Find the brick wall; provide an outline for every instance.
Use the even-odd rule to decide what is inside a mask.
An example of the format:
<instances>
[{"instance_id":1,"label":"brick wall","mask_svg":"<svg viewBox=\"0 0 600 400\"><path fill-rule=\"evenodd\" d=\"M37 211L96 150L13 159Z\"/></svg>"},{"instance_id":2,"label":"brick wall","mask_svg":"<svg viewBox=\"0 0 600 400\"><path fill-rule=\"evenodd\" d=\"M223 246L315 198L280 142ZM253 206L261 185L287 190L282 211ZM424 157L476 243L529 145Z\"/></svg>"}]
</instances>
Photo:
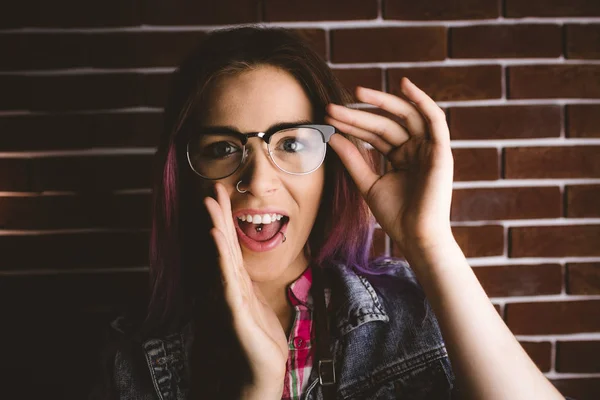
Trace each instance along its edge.
<instances>
[{"instance_id":1,"label":"brick wall","mask_svg":"<svg viewBox=\"0 0 600 400\"><path fill-rule=\"evenodd\" d=\"M585 0L329 0L243 0L205 1L111 0L99 2L29 0L12 4L0 14L0 306L3 321L0 337L3 348L0 376L15 398L79 398L89 385L89 371L106 322L124 303L143 296L146 278L150 171L169 75L183 55L208 30L226 25L257 22L300 29L350 88L357 84L398 93L400 77L406 75L432 95L448 113L455 158L455 188L452 212L454 233L499 312L537 364L564 393L582 399L600 398L600 65L600 1ZM399 254L382 232L377 230L374 253Z\"/></svg>"}]
</instances>

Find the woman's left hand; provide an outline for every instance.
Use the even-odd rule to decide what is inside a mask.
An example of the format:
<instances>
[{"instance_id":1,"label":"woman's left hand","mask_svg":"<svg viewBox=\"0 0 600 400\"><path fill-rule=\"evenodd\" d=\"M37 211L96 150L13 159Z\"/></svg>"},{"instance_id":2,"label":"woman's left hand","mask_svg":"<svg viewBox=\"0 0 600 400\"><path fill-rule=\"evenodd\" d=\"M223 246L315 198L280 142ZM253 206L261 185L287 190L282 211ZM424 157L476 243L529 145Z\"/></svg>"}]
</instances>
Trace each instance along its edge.
<instances>
[{"instance_id":1,"label":"woman's left hand","mask_svg":"<svg viewBox=\"0 0 600 400\"><path fill-rule=\"evenodd\" d=\"M406 78L401 80L401 91L407 100L380 91L358 87L356 93L358 100L378 107L395 115L402 121L401 125L384 116L333 104L327 106L328 115L324 121L334 126L340 131L366 141L385 156L392 167L382 175L373 172L355 146L342 135L334 135L329 143L339 156L354 180L379 224L406 256L415 251L427 251L453 240L450 225L450 209L452 193L453 165L449 131L444 113L431 98Z\"/></svg>"}]
</instances>

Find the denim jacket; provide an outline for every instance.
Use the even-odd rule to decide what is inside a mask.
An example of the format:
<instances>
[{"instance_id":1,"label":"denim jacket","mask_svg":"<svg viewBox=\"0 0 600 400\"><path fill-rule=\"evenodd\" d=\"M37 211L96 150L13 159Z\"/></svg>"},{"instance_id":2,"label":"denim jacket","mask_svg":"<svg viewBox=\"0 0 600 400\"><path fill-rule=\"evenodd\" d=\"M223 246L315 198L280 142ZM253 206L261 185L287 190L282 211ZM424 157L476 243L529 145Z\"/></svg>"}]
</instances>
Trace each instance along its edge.
<instances>
[{"instance_id":1,"label":"denim jacket","mask_svg":"<svg viewBox=\"0 0 600 400\"><path fill-rule=\"evenodd\" d=\"M331 324L331 350L334 358L337 381L337 399L452 399L454 377L444 343L435 317L423 292L410 268L402 262L389 260L379 263L378 267L390 270L387 274L378 275L361 273L340 264L326 269L327 283L331 290L330 318ZM114 383L120 400L138 399L185 400L189 387L189 352L191 348L192 332L189 326L180 332L165 337L146 340L140 348L117 351L114 363ZM311 400L323 399L317 368L312 368L308 387L302 399ZM145 370L136 369L132 360L135 354L145 359ZM112 325L118 330L118 322Z\"/></svg>"}]
</instances>

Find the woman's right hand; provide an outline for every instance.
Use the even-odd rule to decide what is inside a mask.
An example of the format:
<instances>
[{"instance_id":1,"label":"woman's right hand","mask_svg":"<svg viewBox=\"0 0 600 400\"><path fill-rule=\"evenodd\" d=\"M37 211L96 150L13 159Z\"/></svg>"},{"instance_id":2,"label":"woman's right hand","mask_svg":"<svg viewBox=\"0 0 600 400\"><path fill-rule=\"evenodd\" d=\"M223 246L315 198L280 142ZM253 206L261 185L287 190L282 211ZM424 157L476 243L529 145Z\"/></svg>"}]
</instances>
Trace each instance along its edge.
<instances>
[{"instance_id":1,"label":"woman's right hand","mask_svg":"<svg viewBox=\"0 0 600 400\"><path fill-rule=\"evenodd\" d=\"M234 329L249 361L254 378L253 386L245 389L245 397L260 398L281 398L288 355L288 345L285 333L276 315L267 303L259 288L251 280L244 266L242 254L233 220L229 195L222 184L215 183L216 200L210 197L205 198L205 205L211 217L214 226L211 230L211 234L216 244L224 289L224 295L232 313Z\"/></svg>"}]
</instances>

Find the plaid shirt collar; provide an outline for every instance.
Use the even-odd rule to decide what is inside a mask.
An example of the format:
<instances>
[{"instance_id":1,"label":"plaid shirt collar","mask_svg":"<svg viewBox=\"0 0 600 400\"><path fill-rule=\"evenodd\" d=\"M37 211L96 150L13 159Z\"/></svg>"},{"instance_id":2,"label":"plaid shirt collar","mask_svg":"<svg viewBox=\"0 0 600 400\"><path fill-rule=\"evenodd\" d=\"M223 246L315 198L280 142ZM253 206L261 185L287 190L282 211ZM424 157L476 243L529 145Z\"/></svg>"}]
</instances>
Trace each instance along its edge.
<instances>
[{"instance_id":1,"label":"plaid shirt collar","mask_svg":"<svg viewBox=\"0 0 600 400\"><path fill-rule=\"evenodd\" d=\"M310 293L310 289L312 285L312 270L310 265L297 280L292 283L288 286L288 297L290 301L293 306L302 305L312 310L312 297Z\"/></svg>"}]
</instances>

